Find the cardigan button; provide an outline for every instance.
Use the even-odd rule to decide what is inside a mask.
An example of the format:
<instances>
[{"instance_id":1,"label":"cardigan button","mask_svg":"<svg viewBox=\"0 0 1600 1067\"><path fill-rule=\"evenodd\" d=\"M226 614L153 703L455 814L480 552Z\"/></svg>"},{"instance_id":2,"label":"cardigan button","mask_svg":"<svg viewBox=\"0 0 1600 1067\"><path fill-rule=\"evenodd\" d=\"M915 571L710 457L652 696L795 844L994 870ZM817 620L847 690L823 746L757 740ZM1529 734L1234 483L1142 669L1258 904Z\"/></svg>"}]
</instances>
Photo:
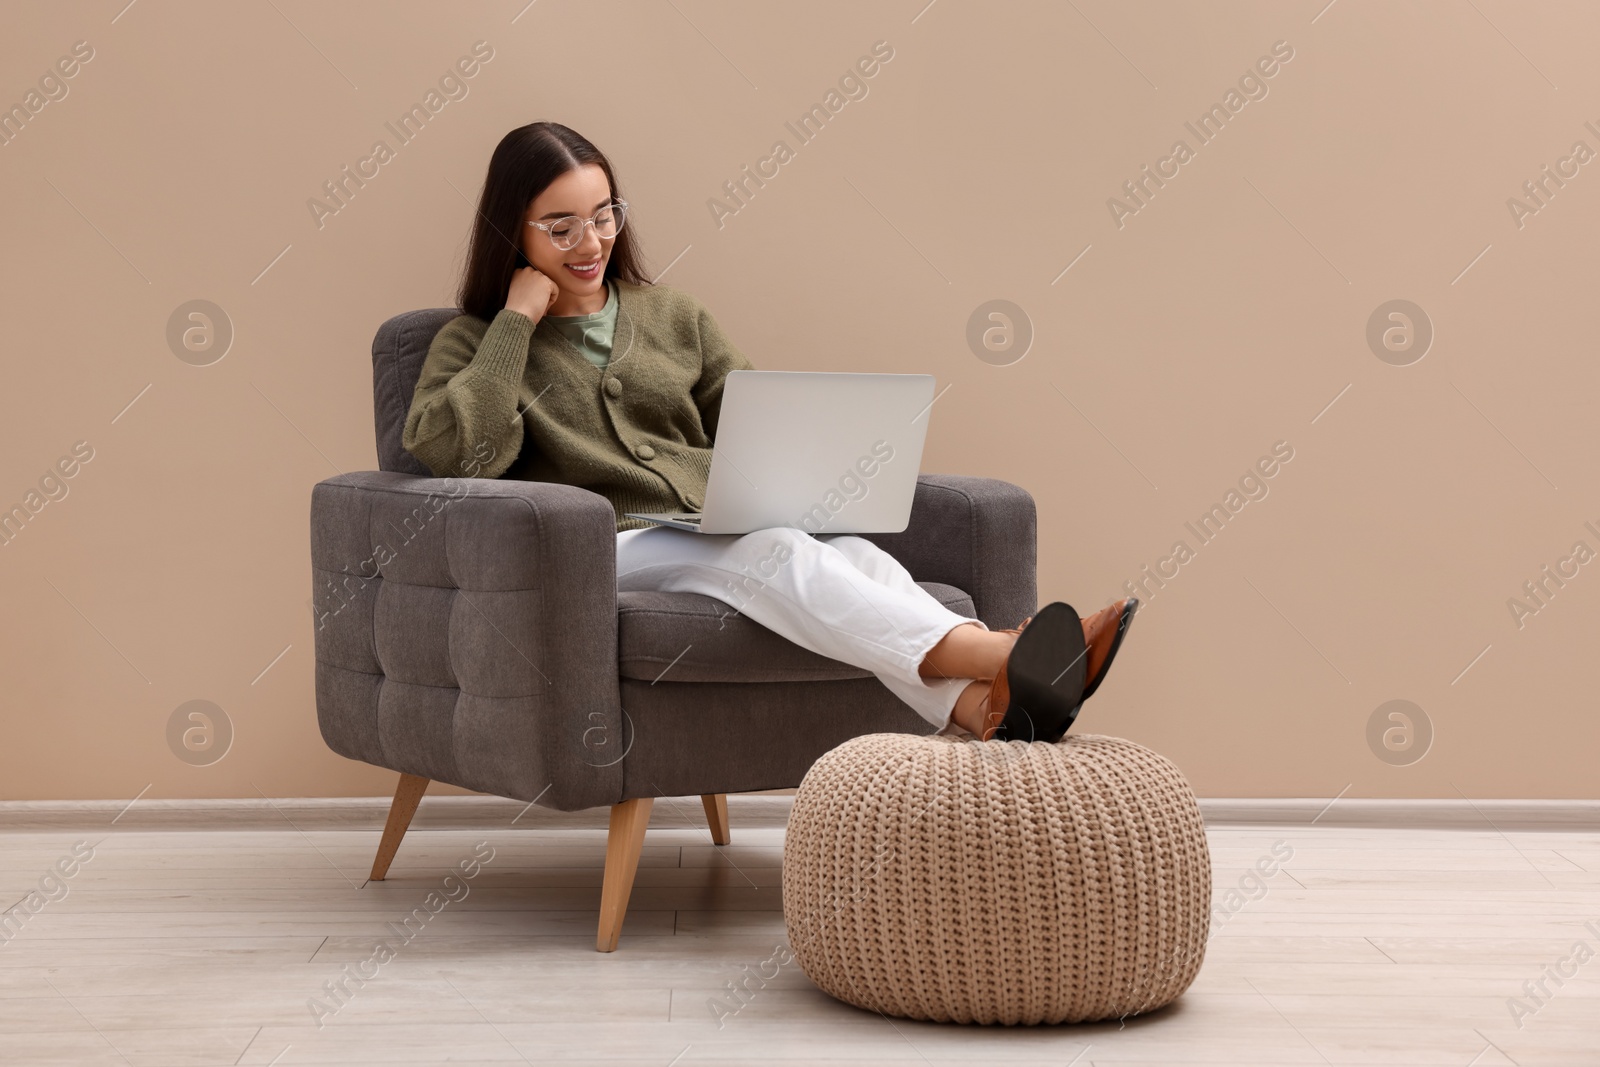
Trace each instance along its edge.
<instances>
[{"instance_id":1,"label":"cardigan button","mask_svg":"<svg viewBox=\"0 0 1600 1067\"><path fill-rule=\"evenodd\" d=\"M615 397L619 396L622 391L622 385L621 380L615 377L611 377L606 380L605 385L605 389L608 395Z\"/></svg>"},{"instance_id":2,"label":"cardigan button","mask_svg":"<svg viewBox=\"0 0 1600 1067\"><path fill-rule=\"evenodd\" d=\"M647 445L643 445L637 450L637 454L640 459L649 460L655 457L656 453L652 446Z\"/></svg>"}]
</instances>

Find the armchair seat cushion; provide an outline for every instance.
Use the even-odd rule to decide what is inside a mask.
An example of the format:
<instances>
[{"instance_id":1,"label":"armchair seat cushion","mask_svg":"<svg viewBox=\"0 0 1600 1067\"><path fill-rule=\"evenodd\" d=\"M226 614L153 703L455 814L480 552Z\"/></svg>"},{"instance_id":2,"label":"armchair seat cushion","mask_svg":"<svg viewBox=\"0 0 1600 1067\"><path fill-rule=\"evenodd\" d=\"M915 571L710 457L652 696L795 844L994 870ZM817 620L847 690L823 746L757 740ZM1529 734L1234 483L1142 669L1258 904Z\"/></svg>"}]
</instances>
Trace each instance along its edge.
<instances>
[{"instance_id":1,"label":"armchair seat cushion","mask_svg":"<svg viewBox=\"0 0 1600 1067\"><path fill-rule=\"evenodd\" d=\"M618 597L619 676L649 682L773 682L845 680L874 677L870 671L817 654L792 643L720 601L694 592L619 592ZM970 595L954 586L933 582L917 583L950 610L969 618L978 617Z\"/></svg>"}]
</instances>

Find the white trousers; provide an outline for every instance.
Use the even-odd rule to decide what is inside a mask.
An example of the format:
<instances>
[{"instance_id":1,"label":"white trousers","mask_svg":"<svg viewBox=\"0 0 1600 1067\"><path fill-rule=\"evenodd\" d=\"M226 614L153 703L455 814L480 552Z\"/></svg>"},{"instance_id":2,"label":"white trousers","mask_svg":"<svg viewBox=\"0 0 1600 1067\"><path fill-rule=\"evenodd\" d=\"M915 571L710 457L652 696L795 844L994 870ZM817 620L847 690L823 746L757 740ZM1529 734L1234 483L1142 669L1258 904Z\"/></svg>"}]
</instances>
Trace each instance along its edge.
<instances>
[{"instance_id":1,"label":"white trousers","mask_svg":"<svg viewBox=\"0 0 1600 1067\"><path fill-rule=\"evenodd\" d=\"M926 653L956 626L971 622L987 630L986 624L951 611L918 585L900 563L870 540L850 534L813 535L793 528L771 528L743 535L709 535L658 526L617 533L618 591L684 591L710 596L801 647L872 672L887 688L943 733L968 736L950 717L957 698L972 679L921 679L918 668Z\"/></svg>"}]
</instances>

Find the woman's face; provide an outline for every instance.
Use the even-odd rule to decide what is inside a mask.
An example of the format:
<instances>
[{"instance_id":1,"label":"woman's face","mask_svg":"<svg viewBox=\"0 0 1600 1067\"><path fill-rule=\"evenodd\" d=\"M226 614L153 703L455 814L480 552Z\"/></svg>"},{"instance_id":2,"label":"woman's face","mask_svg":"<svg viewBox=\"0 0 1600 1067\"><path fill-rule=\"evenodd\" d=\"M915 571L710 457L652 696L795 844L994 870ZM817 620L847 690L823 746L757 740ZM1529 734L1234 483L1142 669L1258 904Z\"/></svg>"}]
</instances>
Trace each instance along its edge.
<instances>
[{"instance_id":1,"label":"woman's face","mask_svg":"<svg viewBox=\"0 0 1600 1067\"><path fill-rule=\"evenodd\" d=\"M567 299L561 303L590 303L590 298L604 292L604 272L614 241L598 238L594 226L584 226L582 240L571 249L557 249L547 232L525 224L522 242L523 252L534 267L553 281ZM549 222L559 217L573 215L586 220L613 199L604 171L596 164L587 164L562 174L530 203L523 221Z\"/></svg>"}]
</instances>

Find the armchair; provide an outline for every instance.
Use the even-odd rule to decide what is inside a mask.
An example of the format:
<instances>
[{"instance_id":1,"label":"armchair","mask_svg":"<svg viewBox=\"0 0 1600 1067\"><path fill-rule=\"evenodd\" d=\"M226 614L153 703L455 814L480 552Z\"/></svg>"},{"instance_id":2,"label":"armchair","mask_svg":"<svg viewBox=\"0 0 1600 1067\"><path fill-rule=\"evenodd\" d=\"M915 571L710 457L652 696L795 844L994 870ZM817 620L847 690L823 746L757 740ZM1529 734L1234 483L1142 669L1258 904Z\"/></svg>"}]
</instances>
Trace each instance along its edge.
<instances>
[{"instance_id":1,"label":"armchair","mask_svg":"<svg viewBox=\"0 0 1600 1067\"><path fill-rule=\"evenodd\" d=\"M400 446L402 428L430 340L459 311L441 308L406 312L382 324L372 347L379 469L322 480L311 491L311 536L316 704L321 735L333 752L401 774L371 877L383 879L430 780L570 811L608 804L611 812L596 945L603 953L616 948L654 797L700 795L717 845L729 842L726 793L796 786L817 757L857 735L882 732L931 733L933 729L865 670L806 651L709 597L685 593L617 593L615 574L615 515L606 498L575 486L510 479L439 479ZM1035 503L1020 487L986 477L919 475L910 524L901 533L869 535L948 608L995 628L1014 626L1036 608Z\"/></svg>"}]
</instances>

